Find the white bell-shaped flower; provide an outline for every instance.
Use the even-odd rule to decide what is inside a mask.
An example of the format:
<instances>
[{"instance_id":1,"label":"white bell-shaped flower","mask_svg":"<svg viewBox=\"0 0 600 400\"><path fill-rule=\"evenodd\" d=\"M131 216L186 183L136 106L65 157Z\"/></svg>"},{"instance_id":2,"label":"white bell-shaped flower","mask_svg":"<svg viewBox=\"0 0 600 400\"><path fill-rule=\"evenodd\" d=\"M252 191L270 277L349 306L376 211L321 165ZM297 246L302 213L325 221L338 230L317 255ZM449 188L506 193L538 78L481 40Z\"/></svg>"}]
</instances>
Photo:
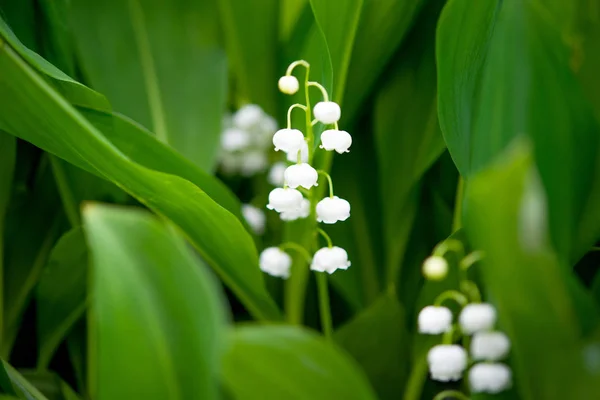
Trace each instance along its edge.
<instances>
[{"instance_id":1,"label":"white bell-shaped flower","mask_svg":"<svg viewBox=\"0 0 600 400\"><path fill-rule=\"evenodd\" d=\"M233 175L240 171L241 165L241 157L239 157L239 154L226 152L220 155L220 169L224 174L229 175Z\"/></svg>"},{"instance_id":2,"label":"white bell-shaped flower","mask_svg":"<svg viewBox=\"0 0 600 400\"><path fill-rule=\"evenodd\" d=\"M298 91L299 87L299 83L296 77L294 76L284 76L279 79L278 84L279 89L282 93L286 94L291 95L295 94Z\"/></svg>"},{"instance_id":3,"label":"white bell-shaped flower","mask_svg":"<svg viewBox=\"0 0 600 400\"><path fill-rule=\"evenodd\" d=\"M289 277L292 260L288 254L276 247L269 247L262 251L259 257L259 263L260 269L264 272L276 277L287 278Z\"/></svg>"},{"instance_id":4,"label":"white bell-shaped flower","mask_svg":"<svg viewBox=\"0 0 600 400\"><path fill-rule=\"evenodd\" d=\"M437 281L444 279L447 275L448 269L448 263L444 257L436 256L429 256L424 262L422 268L423 274L426 279Z\"/></svg>"},{"instance_id":5,"label":"white bell-shaped flower","mask_svg":"<svg viewBox=\"0 0 600 400\"><path fill-rule=\"evenodd\" d=\"M321 200L316 206L317 220L318 222L322 222L328 224L332 224L338 221L344 221L350 217L350 203L347 201L336 196L331 197L327 197Z\"/></svg>"},{"instance_id":6,"label":"white bell-shaped flower","mask_svg":"<svg viewBox=\"0 0 600 400\"><path fill-rule=\"evenodd\" d=\"M427 359L431 376L431 379L444 382L460 380L467 365L467 353L460 345L436 345L428 352Z\"/></svg>"},{"instance_id":7,"label":"white bell-shaped flower","mask_svg":"<svg viewBox=\"0 0 600 400\"><path fill-rule=\"evenodd\" d=\"M314 254L310 269L314 271L332 273L339 269L346 270L351 264L348 258L347 252L343 249L334 245L332 248L326 247L320 249Z\"/></svg>"},{"instance_id":8,"label":"white bell-shaped flower","mask_svg":"<svg viewBox=\"0 0 600 400\"><path fill-rule=\"evenodd\" d=\"M233 123L236 127L244 130L248 130L254 128L260 124L264 114L262 109L258 105L254 104L247 104L240 108L233 116Z\"/></svg>"},{"instance_id":9,"label":"white bell-shaped flower","mask_svg":"<svg viewBox=\"0 0 600 400\"><path fill-rule=\"evenodd\" d=\"M347 152L349 152L349 149L352 143L352 138L350 134L346 131L333 129L329 129L324 131L321 135L321 143L320 147L328 151L334 150L340 154Z\"/></svg>"},{"instance_id":10,"label":"white bell-shaped flower","mask_svg":"<svg viewBox=\"0 0 600 400\"><path fill-rule=\"evenodd\" d=\"M310 201L304 198L301 203L300 208L294 211L288 211L280 213L280 219L284 221L291 221L308 217L310 214Z\"/></svg>"},{"instance_id":11,"label":"white bell-shaped flower","mask_svg":"<svg viewBox=\"0 0 600 400\"><path fill-rule=\"evenodd\" d=\"M308 162L308 145L305 141L301 149L293 151L287 152L287 157L286 157L288 161L296 163L298 160L298 151L300 151L301 161L301 162L306 163Z\"/></svg>"},{"instance_id":12,"label":"white bell-shaped flower","mask_svg":"<svg viewBox=\"0 0 600 400\"><path fill-rule=\"evenodd\" d=\"M241 210L242 214L249 225L256 234L260 235L264 233L266 220L266 216L262 210L252 205L248 204L243 204Z\"/></svg>"},{"instance_id":13,"label":"white bell-shaped flower","mask_svg":"<svg viewBox=\"0 0 600 400\"><path fill-rule=\"evenodd\" d=\"M448 308L440 306L426 306L420 311L418 318L418 328L420 333L427 334L431 334L435 335L450 331L452 324L452 313Z\"/></svg>"},{"instance_id":14,"label":"white bell-shaped flower","mask_svg":"<svg viewBox=\"0 0 600 400\"><path fill-rule=\"evenodd\" d=\"M277 130L277 123L275 119L268 115L264 114L259 124L250 131L252 139L253 144L258 147L262 149L267 149L272 143L272 139L274 134Z\"/></svg>"},{"instance_id":15,"label":"white bell-shaped flower","mask_svg":"<svg viewBox=\"0 0 600 400\"><path fill-rule=\"evenodd\" d=\"M232 152L242 150L249 146L251 138L248 132L244 130L236 128L229 128L224 130L221 136L221 147L226 151Z\"/></svg>"},{"instance_id":16,"label":"white bell-shaped flower","mask_svg":"<svg viewBox=\"0 0 600 400\"><path fill-rule=\"evenodd\" d=\"M281 150L287 153L292 152L296 152L302 149L305 144L305 140L302 132L296 129L286 129L281 129L276 132L273 137L273 144L275 147L275 151Z\"/></svg>"},{"instance_id":17,"label":"white bell-shaped flower","mask_svg":"<svg viewBox=\"0 0 600 400\"><path fill-rule=\"evenodd\" d=\"M253 150L241 154L240 169L242 175L247 177L252 176L258 173L263 171L267 168L268 164L268 160L267 156L263 151L257 150Z\"/></svg>"},{"instance_id":18,"label":"white bell-shaped flower","mask_svg":"<svg viewBox=\"0 0 600 400\"><path fill-rule=\"evenodd\" d=\"M487 331L493 328L496 321L496 310L491 304L485 303L473 303L465 306L461 312L459 318L459 322L463 333L469 335L481 331Z\"/></svg>"},{"instance_id":19,"label":"white bell-shaped flower","mask_svg":"<svg viewBox=\"0 0 600 400\"><path fill-rule=\"evenodd\" d=\"M340 120L341 115L341 111L340 106L336 103L332 101L324 101L318 103L314 106L313 111L315 118L320 122L324 124L332 124Z\"/></svg>"},{"instance_id":20,"label":"white bell-shaped flower","mask_svg":"<svg viewBox=\"0 0 600 400\"><path fill-rule=\"evenodd\" d=\"M314 186L318 186L318 175L317 171L313 167L306 163L299 164L295 164L288 167L285 171L285 182L289 187L294 188L301 186L307 189L309 189Z\"/></svg>"},{"instance_id":21,"label":"white bell-shaped flower","mask_svg":"<svg viewBox=\"0 0 600 400\"><path fill-rule=\"evenodd\" d=\"M269 203L267 206L268 209L274 210L278 212L294 212L301 208L302 204L303 196L298 190L289 188L277 188L272 190L269 194Z\"/></svg>"},{"instance_id":22,"label":"white bell-shaped flower","mask_svg":"<svg viewBox=\"0 0 600 400\"><path fill-rule=\"evenodd\" d=\"M510 388L512 384L512 374L511 370L507 365L500 363L479 363L472 366L469 372L469 382L472 393L485 393L496 394L501 392Z\"/></svg>"},{"instance_id":23,"label":"white bell-shaped flower","mask_svg":"<svg viewBox=\"0 0 600 400\"><path fill-rule=\"evenodd\" d=\"M269 183L274 186L283 186L285 181L284 175L287 168L287 165L283 162L276 162L271 168L267 177Z\"/></svg>"},{"instance_id":24,"label":"white bell-shaped flower","mask_svg":"<svg viewBox=\"0 0 600 400\"><path fill-rule=\"evenodd\" d=\"M506 357L510 350L510 341L507 335L502 332L496 331L492 331L488 332L484 331L482 332L478 332L473 335L470 348L471 356L474 360L497 361Z\"/></svg>"}]
</instances>

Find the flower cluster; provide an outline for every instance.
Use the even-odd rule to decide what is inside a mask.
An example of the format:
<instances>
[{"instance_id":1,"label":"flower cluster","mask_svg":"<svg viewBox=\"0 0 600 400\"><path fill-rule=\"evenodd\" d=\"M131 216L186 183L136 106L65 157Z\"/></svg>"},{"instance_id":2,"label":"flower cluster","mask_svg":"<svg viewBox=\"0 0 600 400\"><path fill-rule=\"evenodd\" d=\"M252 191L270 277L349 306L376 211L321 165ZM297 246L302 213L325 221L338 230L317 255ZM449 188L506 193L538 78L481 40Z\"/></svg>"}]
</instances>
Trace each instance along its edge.
<instances>
[{"instance_id":1,"label":"flower cluster","mask_svg":"<svg viewBox=\"0 0 600 400\"><path fill-rule=\"evenodd\" d=\"M223 123L223 130L221 136L220 170L227 175L239 174L246 177L252 176L266 170L268 166L268 151L272 137L277 128L277 124L275 120L264 112L257 104L248 104L243 106L232 115L226 117Z\"/></svg>"},{"instance_id":2,"label":"flower cluster","mask_svg":"<svg viewBox=\"0 0 600 400\"><path fill-rule=\"evenodd\" d=\"M488 303L481 302L479 291L474 283L466 279L466 270L480 258L480 254L472 253L460 261L461 291L450 290L439 295L434 304L423 308L418 317L418 329L420 333L434 335L443 334L443 344L434 346L427 355L427 361L432 379L444 382L460 380L467 367L471 364L468 374L469 385L472 393L498 393L509 388L512 382L512 373L510 368L500 361L506 358L510 350L510 341L506 334L495 329L497 314L495 307ZM433 280L443 279L447 275L448 265L442 254L448 249L447 243L438 247L436 252L423 263L423 271L426 278ZM457 323L453 323L453 312L441 304L446 300L455 300L461 307ZM469 353L463 346L470 336ZM454 344L460 337L463 341L463 345Z\"/></svg>"},{"instance_id":3,"label":"flower cluster","mask_svg":"<svg viewBox=\"0 0 600 400\"><path fill-rule=\"evenodd\" d=\"M304 66L306 70L306 79L304 86L306 97L306 104L293 104L287 111L287 126L276 131L272 137L272 143L276 152L283 152L291 165L281 162L273 165L268 175L269 182L277 187L269 193L267 208L278 213L282 221L292 221L309 217L325 224L332 224L348 219L350 215L350 205L348 201L334 195L332 179L326 171L316 169L312 164L314 153L317 149L313 126L319 122L327 128L321 135L319 148L325 151L334 151L340 154L348 152L353 140L349 133L338 129L338 122L341 116L341 107L336 103L329 100L329 95L323 86L316 82L309 81L309 64L304 61L296 61L289 66L285 75L280 79L278 84L280 91L286 94L295 94L300 88L300 83L292 73L296 66ZM347 253L344 249L333 245L329 237L320 229L316 230L327 239L328 246L318 249L310 259L310 268L315 271L332 273L338 269L347 269L350 265ZM263 251L260 258L260 268L266 273L284 278L289 276L290 263L289 258L282 255L285 244L278 248L272 247ZM292 127L291 113L294 109L302 110L306 118L305 131ZM317 199L318 193L315 189L319 184L319 174L327 179L329 190L329 197ZM323 100L319 102L311 109L308 90L311 86L320 90Z\"/></svg>"}]
</instances>

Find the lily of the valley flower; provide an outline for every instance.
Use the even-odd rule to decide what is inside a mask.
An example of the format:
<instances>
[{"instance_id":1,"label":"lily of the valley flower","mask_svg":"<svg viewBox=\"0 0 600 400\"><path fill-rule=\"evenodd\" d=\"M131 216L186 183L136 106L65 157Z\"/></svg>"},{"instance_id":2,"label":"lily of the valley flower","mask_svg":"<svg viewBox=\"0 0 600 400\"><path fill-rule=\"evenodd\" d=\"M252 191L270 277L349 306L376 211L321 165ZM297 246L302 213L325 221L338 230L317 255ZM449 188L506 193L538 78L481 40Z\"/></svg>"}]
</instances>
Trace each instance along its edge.
<instances>
[{"instance_id":1,"label":"lily of the valley flower","mask_svg":"<svg viewBox=\"0 0 600 400\"><path fill-rule=\"evenodd\" d=\"M324 124L332 124L338 122L341 116L341 111L340 106L336 103L332 101L323 101L318 103L314 106L313 111L315 118L320 122Z\"/></svg>"},{"instance_id":2,"label":"lily of the valley flower","mask_svg":"<svg viewBox=\"0 0 600 400\"><path fill-rule=\"evenodd\" d=\"M307 189L318 185L318 174L316 170L311 166L307 163L303 163L299 164L295 164L288 167L285 171L285 182L289 187L294 188L301 186Z\"/></svg>"},{"instance_id":3,"label":"lily of the valley flower","mask_svg":"<svg viewBox=\"0 0 600 400\"><path fill-rule=\"evenodd\" d=\"M446 277L448 270L448 264L445 258L440 256L429 256L424 262L422 268L423 274L427 280L428 279L436 281L441 280Z\"/></svg>"},{"instance_id":4,"label":"lily of the valley flower","mask_svg":"<svg viewBox=\"0 0 600 400\"><path fill-rule=\"evenodd\" d=\"M284 221L291 221L308 217L310 214L310 201L306 199L302 199L300 206L297 210L281 212L280 215L280 219Z\"/></svg>"},{"instance_id":5,"label":"lily of the valley flower","mask_svg":"<svg viewBox=\"0 0 600 400\"><path fill-rule=\"evenodd\" d=\"M487 331L492 329L496 321L496 310L491 304L485 303L473 303L465 306L461 312L459 317L459 321L462 331L467 335L482 331Z\"/></svg>"},{"instance_id":6,"label":"lily of the valley flower","mask_svg":"<svg viewBox=\"0 0 600 400\"><path fill-rule=\"evenodd\" d=\"M331 197L327 197L321 200L316 206L317 220L318 222L322 222L327 224L331 224L348 219L350 215L350 203L347 201L336 196Z\"/></svg>"},{"instance_id":7,"label":"lily of the valley flower","mask_svg":"<svg viewBox=\"0 0 600 400\"><path fill-rule=\"evenodd\" d=\"M473 335L470 350L471 356L474 360L497 361L506 357L510 350L510 341L506 334L498 331L493 331L489 332L478 332Z\"/></svg>"},{"instance_id":8,"label":"lily of the valley flower","mask_svg":"<svg viewBox=\"0 0 600 400\"><path fill-rule=\"evenodd\" d=\"M268 166L268 162L267 155L263 151L257 150L248 151L241 155L240 160L240 171L242 176L248 177L260 172L264 171Z\"/></svg>"},{"instance_id":9,"label":"lily of the valley flower","mask_svg":"<svg viewBox=\"0 0 600 400\"><path fill-rule=\"evenodd\" d=\"M427 334L431 334L435 335L450 331L452 324L452 313L447 307L427 306L420 311L418 318L418 328L420 333Z\"/></svg>"},{"instance_id":10,"label":"lily of the valley flower","mask_svg":"<svg viewBox=\"0 0 600 400\"><path fill-rule=\"evenodd\" d=\"M271 191L269 195L269 203L267 206L268 209L274 210L278 212L293 212L298 211L302 204L303 196L298 190L289 188L276 188Z\"/></svg>"},{"instance_id":11,"label":"lily of the valley flower","mask_svg":"<svg viewBox=\"0 0 600 400\"><path fill-rule=\"evenodd\" d=\"M509 388L512 383L512 373L510 368L504 364L498 363L479 363L470 368L469 375L469 383L473 393L487 393L494 394L499 393Z\"/></svg>"},{"instance_id":12,"label":"lily of the valley flower","mask_svg":"<svg viewBox=\"0 0 600 400\"><path fill-rule=\"evenodd\" d=\"M287 157L286 157L288 161L296 163L298 159L298 151L300 151L301 161L301 162L305 163L308 162L308 145L305 141L301 149L293 151L287 152Z\"/></svg>"},{"instance_id":13,"label":"lily of the valley flower","mask_svg":"<svg viewBox=\"0 0 600 400\"><path fill-rule=\"evenodd\" d=\"M461 346L444 344L435 346L428 352L427 359L431 376L431 379L444 382L460 380L467 365L467 353Z\"/></svg>"},{"instance_id":14,"label":"lily of the valley flower","mask_svg":"<svg viewBox=\"0 0 600 400\"><path fill-rule=\"evenodd\" d=\"M250 135L246 131L236 128L228 128L222 133L221 140L221 146L226 152L238 151L248 147L251 141Z\"/></svg>"},{"instance_id":15,"label":"lily of the valley flower","mask_svg":"<svg viewBox=\"0 0 600 400\"><path fill-rule=\"evenodd\" d=\"M256 234L260 235L264 233L266 218L264 212L260 209L250 204L243 204L241 210L244 217L252 229Z\"/></svg>"},{"instance_id":16,"label":"lily of the valley flower","mask_svg":"<svg viewBox=\"0 0 600 400\"><path fill-rule=\"evenodd\" d=\"M301 150L305 143L304 137L301 131L296 129L292 129L284 128L286 129L281 129L276 132L273 137L273 145L275 146L275 150L277 151L281 150L287 153L294 152Z\"/></svg>"},{"instance_id":17,"label":"lily of the valley flower","mask_svg":"<svg viewBox=\"0 0 600 400\"><path fill-rule=\"evenodd\" d=\"M347 152L349 152L349 149L352 143L352 139L351 135L347 132L342 130L333 129L329 129L324 131L321 135L321 143L320 147L328 151L332 151L334 150L340 154Z\"/></svg>"},{"instance_id":18,"label":"lily of the valley flower","mask_svg":"<svg viewBox=\"0 0 600 400\"><path fill-rule=\"evenodd\" d=\"M259 263L260 269L264 272L276 277L288 278L290 274L290 268L292 263L292 259L287 253L276 247L269 247L261 252L259 259Z\"/></svg>"},{"instance_id":19,"label":"lily of the valley flower","mask_svg":"<svg viewBox=\"0 0 600 400\"><path fill-rule=\"evenodd\" d=\"M347 269L351 264L348 258L347 252L343 249L334 245L333 247L325 247L320 249L314 254L310 269L314 271L332 273L339 269Z\"/></svg>"},{"instance_id":20,"label":"lily of the valley flower","mask_svg":"<svg viewBox=\"0 0 600 400\"><path fill-rule=\"evenodd\" d=\"M279 89L282 93L286 94L291 95L295 94L298 91L299 87L299 83L296 77L294 76L284 76L279 79L278 84Z\"/></svg>"},{"instance_id":21,"label":"lily of the valley flower","mask_svg":"<svg viewBox=\"0 0 600 400\"><path fill-rule=\"evenodd\" d=\"M283 162L278 162L272 165L267 178L270 184L274 186L284 186L284 178L285 170L287 169L287 165Z\"/></svg>"},{"instance_id":22,"label":"lily of the valley flower","mask_svg":"<svg viewBox=\"0 0 600 400\"><path fill-rule=\"evenodd\" d=\"M247 130L254 128L260 125L263 120L264 116L264 112L258 105L252 104L248 104L241 107L233 116L233 124L240 129Z\"/></svg>"}]
</instances>

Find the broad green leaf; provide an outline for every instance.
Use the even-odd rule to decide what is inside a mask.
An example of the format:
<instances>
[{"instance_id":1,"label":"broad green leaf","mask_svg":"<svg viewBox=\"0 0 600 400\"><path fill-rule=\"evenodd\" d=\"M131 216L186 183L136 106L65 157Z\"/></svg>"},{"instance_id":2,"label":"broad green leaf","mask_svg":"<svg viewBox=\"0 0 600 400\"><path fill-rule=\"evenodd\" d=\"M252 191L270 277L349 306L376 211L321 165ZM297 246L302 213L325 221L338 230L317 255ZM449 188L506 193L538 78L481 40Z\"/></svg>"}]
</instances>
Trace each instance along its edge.
<instances>
[{"instance_id":1,"label":"broad green leaf","mask_svg":"<svg viewBox=\"0 0 600 400\"><path fill-rule=\"evenodd\" d=\"M226 386L237 400L261 398L265 400L288 399L376 399L375 395L363 373L355 362L335 345L301 328L288 326L240 326L230 333L230 345L224 356L222 374Z\"/></svg>"},{"instance_id":2,"label":"broad green leaf","mask_svg":"<svg viewBox=\"0 0 600 400\"><path fill-rule=\"evenodd\" d=\"M277 81L282 72L276 70L279 22L278 18L279 0L262 0L249 2L245 0L217 0L219 8L228 57L235 82L236 88L241 98L236 100L243 103L247 102L259 104L268 114L273 115L277 112L276 96L277 92Z\"/></svg>"},{"instance_id":3,"label":"broad green leaf","mask_svg":"<svg viewBox=\"0 0 600 400\"><path fill-rule=\"evenodd\" d=\"M115 110L131 117L154 132L159 140L169 144L191 161L206 171L211 171L216 161L221 129L221 122L226 99L227 71L224 52L218 47L217 7L213 2L186 0L112 0L100 2L92 0L75 0L70 2L70 19L79 59L85 76L92 87L107 96Z\"/></svg>"},{"instance_id":4,"label":"broad green leaf","mask_svg":"<svg viewBox=\"0 0 600 400\"><path fill-rule=\"evenodd\" d=\"M39 350L38 367L46 368L57 348L73 326L85 311L87 278L87 250L82 228L74 228L63 235L54 247L48 258L48 262L40 277L36 292L37 330Z\"/></svg>"},{"instance_id":5,"label":"broad green leaf","mask_svg":"<svg viewBox=\"0 0 600 400\"><path fill-rule=\"evenodd\" d=\"M11 47L5 45L0 54L0 84L4 85L6 95L1 105L5 112L0 117L0 128L64 159L97 172L126 191L154 211L172 220L182 229L203 257L219 274L222 279L238 296L252 314L261 319L277 319L280 313L266 291L261 273L258 268L257 254L252 239L237 218L213 201L207 194L185 179L153 170L134 162L117 148L31 68Z\"/></svg>"},{"instance_id":6,"label":"broad green leaf","mask_svg":"<svg viewBox=\"0 0 600 400\"><path fill-rule=\"evenodd\" d=\"M43 19L43 33L41 38L44 57L61 70L70 76L74 76L75 70L75 56L73 39L68 19L68 14L69 0L38 0L38 2Z\"/></svg>"},{"instance_id":7,"label":"broad green leaf","mask_svg":"<svg viewBox=\"0 0 600 400\"><path fill-rule=\"evenodd\" d=\"M62 380L58 375L52 372L44 370L20 370L22 376L44 395L50 400L80 400L80 398L67 383Z\"/></svg>"},{"instance_id":8,"label":"broad green leaf","mask_svg":"<svg viewBox=\"0 0 600 400\"><path fill-rule=\"evenodd\" d=\"M0 131L0 337L3 332L4 310L4 244L5 242L4 237L5 229L4 224L6 212L11 195L12 186L16 157L16 139L8 134Z\"/></svg>"},{"instance_id":9,"label":"broad green leaf","mask_svg":"<svg viewBox=\"0 0 600 400\"><path fill-rule=\"evenodd\" d=\"M0 359L0 384L2 389L10 394L17 395L19 398L29 400L46 400L48 399L14 368L5 361Z\"/></svg>"},{"instance_id":10,"label":"broad green leaf","mask_svg":"<svg viewBox=\"0 0 600 400\"><path fill-rule=\"evenodd\" d=\"M374 132L379 166L378 170L381 192L384 234L386 251L385 264L385 275L387 283L396 282L404 255L412 225L417 212L419 187L418 183L423 175L444 150L444 143L439 128L437 116L435 56L435 29L442 2L434 1L426 6L415 28L407 38L408 44L400 53L392 74L376 97Z\"/></svg>"},{"instance_id":11,"label":"broad green leaf","mask_svg":"<svg viewBox=\"0 0 600 400\"><path fill-rule=\"evenodd\" d=\"M35 49L37 44L36 31L35 0L24 0L20 1L8 0L0 0L0 15L10 24L11 28L21 39L29 47Z\"/></svg>"},{"instance_id":12,"label":"broad green leaf","mask_svg":"<svg viewBox=\"0 0 600 400\"><path fill-rule=\"evenodd\" d=\"M574 254L579 226L585 217L581 214L592 188L600 141L598 123L571 66L573 54L568 42L563 39L573 34L575 10L580 2L557 2L546 5L535 0L474 2L462 0L452 0L447 5L440 19L437 48L440 123L449 149L462 175L468 177L484 167L518 135L527 135L532 141L536 163L548 197L550 232L560 258L575 259L579 256ZM460 29L461 35L453 34Z\"/></svg>"},{"instance_id":13,"label":"broad green leaf","mask_svg":"<svg viewBox=\"0 0 600 400\"><path fill-rule=\"evenodd\" d=\"M87 328L86 321L83 317L72 327L68 336L66 339L66 346L70 361L73 368L78 390L82 392L87 391L87 368L86 364L87 348Z\"/></svg>"},{"instance_id":14,"label":"broad green leaf","mask_svg":"<svg viewBox=\"0 0 600 400\"><path fill-rule=\"evenodd\" d=\"M374 303L336 331L334 337L336 342L352 355L365 372L378 395L378 399L397 399L404 388L409 363L408 352L408 337L405 325L405 315L393 292L382 296Z\"/></svg>"},{"instance_id":15,"label":"broad green leaf","mask_svg":"<svg viewBox=\"0 0 600 400\"><path fill-rule=\"evenodd\" d=\"M598 326L599 316L593 305L593 301L549 246L549 238L545 196L533 162L530 148L525 141L520 141L511 146L511 151L485 170L474 176L467 186L465 226L470 243L485 254L484 260L473 268L479 269L486 291L498 310L500 327L510 336L512 343L511 357L515 371L517 388L524 399L542 399L591 398L600 391L599 367L591 361L600 344ZM594 333L586 325L592 324L597 329ZM586 302L586 311L580 308Z\"/></svg>"},{"instance_id":16,"label":"broad green leaf","mask_svg":"<svg viewBox=\"0 0 600 400\"><path fill-rule=\"evenodd\" d=\"M92 288L93 294L90 327L91 354L88 358L90 371L92 397L96 399L169 399L214 398L217 392L217 376L225 324L225 309L216 283L182 238L169 226L147 212L132 208L114 207L91 204L84 211L84 218L92 262Z\"/></svg>"},{"instance_id":17,"label":"broad green leaf","mask_svg":"<svg viewBox=\"0 0 600 400\"><path fill-rule=\"evenodd\" d=\"M384 68L407 34L422 7L428 1L424 0L387 0L383 1L371 0L366 0L362 9L354 46L349 66L346 93L344 100L343 112L347 115L354 116L361 111L359 107L373 87ZM428 3L440 2L435 0Z\"/></svg>"}]
</instances>

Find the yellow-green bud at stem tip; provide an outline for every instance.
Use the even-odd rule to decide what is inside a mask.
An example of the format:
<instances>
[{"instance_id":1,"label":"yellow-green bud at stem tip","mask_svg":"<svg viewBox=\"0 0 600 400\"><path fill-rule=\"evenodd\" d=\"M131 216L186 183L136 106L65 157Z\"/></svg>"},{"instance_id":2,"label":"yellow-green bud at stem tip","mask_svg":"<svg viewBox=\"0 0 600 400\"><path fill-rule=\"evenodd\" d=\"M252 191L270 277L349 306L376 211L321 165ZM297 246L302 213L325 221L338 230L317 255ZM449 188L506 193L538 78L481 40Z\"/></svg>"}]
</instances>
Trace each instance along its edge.
<instances>
[{"instance_id":1,"label":"yellow-green bud at stem tip","mask_svg":"<svg viewBox=\"0 0 600 400\"><path fill-rule=\"evenodd\" d=\"M438 281L443 280L447 276L448 270L448 264L445 258L438 256L429 256L424 262L422 268L423 274L426 279L431 280Z\"/></svg>"}]
</instances>

